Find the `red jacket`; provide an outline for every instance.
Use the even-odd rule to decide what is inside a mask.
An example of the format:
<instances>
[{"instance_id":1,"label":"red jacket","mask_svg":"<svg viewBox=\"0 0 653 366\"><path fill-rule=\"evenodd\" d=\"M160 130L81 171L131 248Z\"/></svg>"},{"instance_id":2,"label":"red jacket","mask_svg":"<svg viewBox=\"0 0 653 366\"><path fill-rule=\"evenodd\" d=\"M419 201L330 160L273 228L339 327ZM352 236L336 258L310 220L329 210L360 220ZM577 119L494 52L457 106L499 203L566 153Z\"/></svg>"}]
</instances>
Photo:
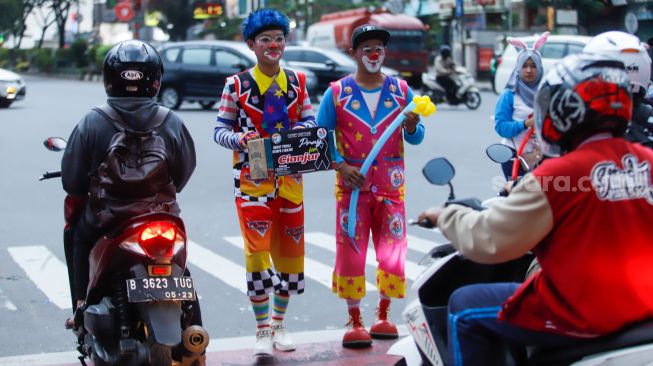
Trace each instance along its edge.
<instances>
[{"instance_id":1,"label":"red jacket","mask_svg":"<svg viewBox=\"0 0 653 366\"><path fill-rule=\"evenodd\" d=\"M651 171L653 160L653 150L616 138L588 143L562 157L546 161L532 173L539 179L553 213L553 231L533 249L543 269L525 283L504 305L500 317L522 327L580 336L595 336L615 331L627 325L653 316L653 229L647 225L653 225L653 189Z\"/></svg>"}]
</instances>

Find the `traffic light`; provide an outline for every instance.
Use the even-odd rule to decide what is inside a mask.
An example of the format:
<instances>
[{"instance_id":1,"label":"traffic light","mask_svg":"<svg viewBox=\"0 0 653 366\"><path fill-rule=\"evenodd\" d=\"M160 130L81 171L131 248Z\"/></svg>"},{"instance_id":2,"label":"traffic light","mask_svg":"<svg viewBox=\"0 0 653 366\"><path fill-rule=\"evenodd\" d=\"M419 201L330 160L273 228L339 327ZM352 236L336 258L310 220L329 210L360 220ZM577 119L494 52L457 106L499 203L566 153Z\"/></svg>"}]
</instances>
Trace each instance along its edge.
<instances>
[{"instance_id":1,"label":"traffic light","mask_svg":"<svg viewBox=\"0 0 653 366\"><path fill-rule=\"evenodd\" d=\"M116 4L116 0L106 0L106 6L108 9L112 9L114 8Z\"/></svg>"}]
</instances>

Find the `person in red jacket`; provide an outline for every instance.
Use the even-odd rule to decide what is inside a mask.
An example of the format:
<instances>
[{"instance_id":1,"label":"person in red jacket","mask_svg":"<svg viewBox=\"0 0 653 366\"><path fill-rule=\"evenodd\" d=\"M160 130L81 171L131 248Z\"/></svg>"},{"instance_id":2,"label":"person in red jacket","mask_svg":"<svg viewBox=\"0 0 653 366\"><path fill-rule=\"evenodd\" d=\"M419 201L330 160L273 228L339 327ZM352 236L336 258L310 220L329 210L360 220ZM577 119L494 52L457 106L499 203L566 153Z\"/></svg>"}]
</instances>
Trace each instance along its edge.
<instances>
[{"instance_id":1,"label":"person in red jacket","mask_svg":"<svg viewBox=\"0 0 653 366\"><path fill-rule=\"evenodd\" d=\"M451 365L502 365L502 357L508 344L539 346L561 346L583 339L601 336L653 317L653 251L649 226L653 216L652 151L622 138L632 114L632 98L624 63L602 55L579 54L567 57L547 73L535 101L536 131L547 155L559 157L547 160L516 184L507 198L482 212L457 205L430 209L419 215L420 220L427 219L436 224L462 255L477 262L491 264L515 259L532 250L542 268L523 283L501 283L470 285L457 289L449 299L448 349Z\"/></svg>"}]
</instances>

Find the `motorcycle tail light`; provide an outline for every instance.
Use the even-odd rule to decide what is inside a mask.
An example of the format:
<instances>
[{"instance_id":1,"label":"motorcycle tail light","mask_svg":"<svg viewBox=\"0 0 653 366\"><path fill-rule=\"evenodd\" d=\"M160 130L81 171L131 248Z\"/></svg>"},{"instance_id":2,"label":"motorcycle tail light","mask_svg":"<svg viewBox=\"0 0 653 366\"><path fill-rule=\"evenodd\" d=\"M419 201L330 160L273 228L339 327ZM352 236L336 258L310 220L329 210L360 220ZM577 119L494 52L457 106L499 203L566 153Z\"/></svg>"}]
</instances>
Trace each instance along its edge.
<instances>
[{"instance_id":1,"label":"motorcycle tail light","mask_svg":"<svg viewBox=\"0 0 653 366\"><path fill-rule=\"evenodd\" d=\"M151 257L160 257L171 258L173 255L173 250L175 239L177 235L175 226L167 222L151 222L145 226L145 228L138 234L138 243L144 251L146 253Z\"/></svg>"}]
</instances>

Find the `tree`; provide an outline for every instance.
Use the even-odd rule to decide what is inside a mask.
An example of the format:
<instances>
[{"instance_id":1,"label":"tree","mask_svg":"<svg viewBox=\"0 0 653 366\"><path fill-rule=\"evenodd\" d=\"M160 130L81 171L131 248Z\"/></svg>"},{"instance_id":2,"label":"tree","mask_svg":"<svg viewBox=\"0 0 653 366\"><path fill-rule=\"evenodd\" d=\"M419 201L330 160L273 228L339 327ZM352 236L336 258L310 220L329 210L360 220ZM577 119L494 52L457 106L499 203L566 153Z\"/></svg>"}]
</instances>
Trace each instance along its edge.
<instances>
[{"instance_id":1,"label":"tree","mask_svg":"<svg viewBox=\"0 0 653 366\"><path fill-rule=\"evenodd\" d=\"M12 35L14 48L19 48L26 30L26 20L38 0L0 0L0 33L8 33Z\"/></svg>"},{"instance_id":2,"label":"tree","mask_svg":"<svg viewBox=\"0 0 653 366\"><path fill-rule=\"evenodd\" d=\"M55 20L57 25L59 42L59 48L65 48L65 27L67 20L69 12L72 6L78 4L80 0L50 0L50 7L55 16Z\"/></svg>"},{"instance_id":3,"label":"tree","mask_svg":"<svg viewBox=\"0 0 653 366\"><path fill-rule=\"evenodd\" d=\"M22 1L18 0L0 0L0 34L8 34L13 33L14 28L16 19L21 18L22 8Z\"/></svg>"},{"instance_id":4,"label":"tree","mask_svg":"<svg viewBox=\"0 0 653 366\"><path fill-rule=\"evenodd\" d=\"M49 10L44 11L44 6L47 0L37 0L33 11L34 17L39 24L41 31L41 35L37 44L35 48L41 48L43 44L46 31L51 25L55 23L56 18L53 11Z\"/></svg>"},{"instance_id":5,"label":"tree","mask_svg":"<svg viewBox=\"0 0 653 366\"><path fill-rule=\"evenodd\" d=\"M150 0L148 11L156 10L160 11L164 16L164 19L162 19L161 26L167 28L172 41L186 40L187 36L187 32L194 22L191 8L189 0Z\"/></svg>"}]
</instances>

